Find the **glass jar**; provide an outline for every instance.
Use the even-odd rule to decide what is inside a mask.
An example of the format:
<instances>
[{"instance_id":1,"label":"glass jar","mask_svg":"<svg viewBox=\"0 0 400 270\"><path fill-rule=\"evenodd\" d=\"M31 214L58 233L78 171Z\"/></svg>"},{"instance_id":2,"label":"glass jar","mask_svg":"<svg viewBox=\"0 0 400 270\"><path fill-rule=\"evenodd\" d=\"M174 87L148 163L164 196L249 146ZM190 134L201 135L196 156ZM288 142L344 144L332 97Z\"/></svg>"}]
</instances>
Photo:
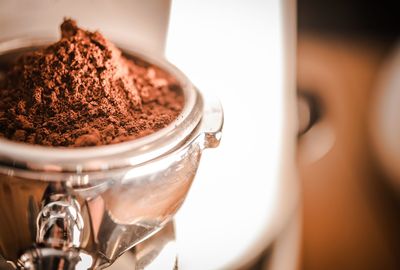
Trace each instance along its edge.
<instances>
[{"instance_id":1,"label":"glass jar","mask_svg":"<svg viewBox=\"0 0 400 270\"><path fill-rule=\"evenodd\" d=\"M160 230L173 216L181 205L189 189L197 170L203 149L219 146L223 121L223 111L218 101L204 97L180 71L161 57L155 57L128 46L120 46L125 53L159 67L174 76L181 85L185 99L185 104L182 112L175 121L168 126L152 134L135 140L112 145L72 149L55 147L48 147L18 143L0 138L0 255L12 265L29 269L47 269L102 268L109 265L124 252ZM36 36L35 38L23 38L0 42L0 62L11 61L22 50L48 44L53 38Z\"/></svg>"}]
</instances>

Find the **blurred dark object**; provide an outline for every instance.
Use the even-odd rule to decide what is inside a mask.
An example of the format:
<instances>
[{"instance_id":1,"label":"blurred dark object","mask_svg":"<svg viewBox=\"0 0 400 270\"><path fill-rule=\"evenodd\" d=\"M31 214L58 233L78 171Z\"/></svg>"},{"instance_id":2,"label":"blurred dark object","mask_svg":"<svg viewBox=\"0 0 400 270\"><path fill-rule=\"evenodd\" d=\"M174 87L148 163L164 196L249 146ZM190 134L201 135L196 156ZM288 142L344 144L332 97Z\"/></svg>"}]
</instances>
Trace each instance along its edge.
<instances>
[{"instance_id":1,"label":"blurred dark object","mask_svg":"<svg viewBox=\"0 0 400 270\"><path fill-rule=\"evenodd\" d=\"M400 35L398 1L347 1L299 0L298 5L298 31L297 80L301 105L310 107L301 110L308 123L303 123L298 142L298 163L303 192L302 237L302 262L301 269L311 270L350 269L400 269L400 197L389 180L387 172L380 162L372 143L369 124L376 91L376 85L384 65L390 58ZM316 118L313 112L320 112Z\"/></svg>"},{"instance_id":2,"label":"blurred dark object","mask_svg":"<svg viewBox=\"0 0 400 270\"><path fill-rule=\"evenodd\" d=\"M354 38L364 38L376 40L393 40L399 37L400 29L399 21L400 7L400 2L395 0L372 1L370 0L352 0L348 1L344 0L298 0L298 28L300 32L313 32L316 34L346 36Z\"/></svg>"}]
</instances>

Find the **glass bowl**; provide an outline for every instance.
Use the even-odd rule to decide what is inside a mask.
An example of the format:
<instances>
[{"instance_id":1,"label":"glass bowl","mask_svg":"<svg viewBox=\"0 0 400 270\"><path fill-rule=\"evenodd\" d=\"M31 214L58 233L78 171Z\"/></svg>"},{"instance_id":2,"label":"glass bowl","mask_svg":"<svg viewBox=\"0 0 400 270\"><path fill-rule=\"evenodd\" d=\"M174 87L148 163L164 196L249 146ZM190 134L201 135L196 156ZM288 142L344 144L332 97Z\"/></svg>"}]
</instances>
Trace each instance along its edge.
<instances>
[{"instance_id":1,"label":"glass bowl","mask_svg":"<svg viewBox=\"0 0 400 270\"><path fill-rule=\"evenodd\" d=\"M223 124L223 110L218 100L203 96L192 84L185 75L163 58L155 58L143 52L120 46L126 55L134 57L158 67L174 76L181 86L185 99L185 104L182 112L175 121L166 127L152 134L135 140L112 145L78 148L47 147L14 142L0 138L0 254L11 266L29 269L48 269L103 268L109 265L124 252L157 232L172 218L183 202L194 178L204 149L217 147L221 138L221 132ZM0 63L9 61L22 51L48 44L51 40L44 38L8 40L0 43Z\"/></svg>"}]
</instances>

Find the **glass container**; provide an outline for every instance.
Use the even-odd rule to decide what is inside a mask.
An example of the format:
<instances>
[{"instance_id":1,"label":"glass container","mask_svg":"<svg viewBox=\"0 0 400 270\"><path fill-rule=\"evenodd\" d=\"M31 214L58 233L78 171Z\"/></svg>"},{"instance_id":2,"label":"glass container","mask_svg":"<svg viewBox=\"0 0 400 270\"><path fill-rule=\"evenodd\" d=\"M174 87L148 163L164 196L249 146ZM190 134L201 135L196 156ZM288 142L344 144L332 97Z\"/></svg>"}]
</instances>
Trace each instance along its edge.
<instances>
[{"instance_id":1,"label":"glass container","mask_svg":"<svg viewBox=\"0 0 400 270\"><path fill-rule=\"evenodd\" d=\"M152 134L135 140L112 145L81 148L46 147L13 142L5 139L0 140L0 255L12 268L33 269L74 269L103 268L108 266L123 253L158 231L172 218L183 202L195 175L204 149L218 146L221 136L223 121L223 112L219 101L203 96L180 71L161 57L148 54L132 47L119 44L125 54L159 67L174 76L181 86L185 99L185 104L182 112L175 121L166 127ZM14 60L21 51L47 44L54 40L50 37L37 37L12 39L0 42L0 64Z\"/></svg>"}]
</instances>

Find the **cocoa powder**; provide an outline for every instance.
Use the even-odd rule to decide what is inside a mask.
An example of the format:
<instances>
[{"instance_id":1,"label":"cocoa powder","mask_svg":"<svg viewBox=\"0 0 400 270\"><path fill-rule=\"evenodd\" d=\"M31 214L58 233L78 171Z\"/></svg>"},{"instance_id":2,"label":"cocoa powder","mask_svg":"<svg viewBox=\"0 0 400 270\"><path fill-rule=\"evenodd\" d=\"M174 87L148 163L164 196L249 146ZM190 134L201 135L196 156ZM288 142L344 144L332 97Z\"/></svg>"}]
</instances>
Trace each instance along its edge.
<instances>
[{"instance_id":1,"label":"cocoa powder","mask_svg":"<svg viewBox=\"0 0 400 270\"><path fill-rule=\"evenodd\" d=\"M0 79L0 136L16 141L51 146L81 147L111 144L134 139L150 134L170 124L181 112L184 100L181 88L174 78L162 70L137 59L129 59L122 55L121 51L98 32L91 32L80 29L73 20L67 19L61 24L61 39L48 47L24 54L7 72L5 78Z\"/></svg>"}]
</instances>

